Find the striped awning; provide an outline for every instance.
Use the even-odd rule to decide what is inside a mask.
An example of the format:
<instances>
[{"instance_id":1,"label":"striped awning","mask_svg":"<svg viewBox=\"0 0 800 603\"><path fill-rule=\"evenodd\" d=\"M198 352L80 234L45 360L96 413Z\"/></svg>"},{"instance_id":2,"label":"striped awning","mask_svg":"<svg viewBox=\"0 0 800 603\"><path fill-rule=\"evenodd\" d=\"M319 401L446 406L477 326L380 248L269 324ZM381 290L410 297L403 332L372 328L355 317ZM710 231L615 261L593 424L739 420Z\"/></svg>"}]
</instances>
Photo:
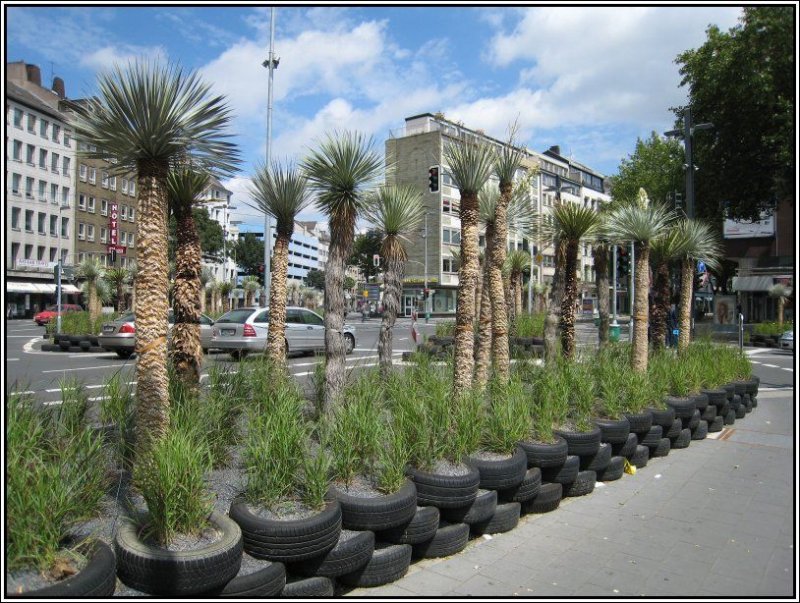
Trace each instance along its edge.
<instances>
[{"instance_id":1,"label":"striped awning","mask_svg":"<svg viewBox=\"0 0 800 603\"><path fill-rule=\"evenodd\" d=\"M6 293L15 293L56 294L56 285L52 283L14 282L6 282L5 287ZM73 285L69 284L62 284L62 294L73 294L80 293L79 289Z\"/></svg>"}]
</instances>

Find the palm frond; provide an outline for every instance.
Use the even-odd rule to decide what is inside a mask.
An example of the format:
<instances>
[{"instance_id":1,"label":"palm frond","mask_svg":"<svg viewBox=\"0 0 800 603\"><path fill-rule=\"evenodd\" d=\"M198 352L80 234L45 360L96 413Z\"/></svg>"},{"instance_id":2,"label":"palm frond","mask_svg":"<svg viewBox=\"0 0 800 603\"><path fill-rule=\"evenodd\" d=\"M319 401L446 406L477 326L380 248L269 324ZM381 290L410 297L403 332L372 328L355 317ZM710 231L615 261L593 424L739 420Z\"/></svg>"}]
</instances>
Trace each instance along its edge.
<instances>
[{"instance_id":1,"label":"palm frond","mask_svg":"<svg viewBox=\"0 0 800 603\"><path fill-rule=\"evenodd\" d=\"M681 258L685 253L687 247L687 243L685 238L681 236L680 230L676 228L672 228L667 230L650 242L650 263L655 266L663 262L668 263Z\"/></svg>"},{"instance_id":2,"label":"palm frond","mask_svg":"<svg viewBox=\"0 0 800 603\"><path fill-rule=\"evenodd\" d=\"M478 194L479 223L484 229L486 225L494 222L497 203L500 198L500 191L496 182L490 180L482 187Z\"/></svg>"},{"instance_id":3,"label":"palm frond","mask_svg":"<svg viewBox=\"0 0 800 603\"><path fill-rule=\"evenodd\" d=\"M593 236L600 221L597 213L592 208L581 206L575 203L561 201L555 205L552 212L553 220L553 227L559 237L566 239L575 241Z\"/></svg>"},{"instance_id":4,"label":"palm frond","mask_svg":"<svg viewBox=\"0 0 800 603\"><path fill-rule=\"evenodd\" d=\"M496 154L493 148L484 143L476 143L464 141L448 141L444 146L443 155L455 184L462 194L478 194L490 177L494 164Z\"/></svg>"},{"instance_id":5,"label":"palm frond","mask_svg":"<svg viewBox=\"0 0 800 603\"><path fill-rule=\"evenodd\" d=\"M680 255L685 258L689 258L703 262L712 269L718 268L720 260L723 256L723 245L709 224L697 219L682 219L675 225L675 229L683 244Z\"/></svg>"},{"instance_id":6,"label":"palm frond","mask_svg":"<svg viewBox=\"0 0 800 603\"><path fill-rule=\"evenodd\" d=\"M75 273L77 278L84 279L90 282L95 282L100 280L103 276L105 270L101 262L95 258L87 258L78 265Z\"/></svg>"},{"instance_id":7,"label":"palm frond","mask_svg":"<svg viewBox=\"0 0 800 603\"><path fill-rule=\"evenodd\" d=\"M518 124L516 121L509 126L509 135L508 140L496 157L493 168L494 173L498 179L501 186L513 184L515 175L522 165L523 149L517 147L515 139L518 128Z\"/></svg>"},{"instance_id":8,"label":"palm frond","mask_svg":"<svg viewBox=\"0 0 800 603\"><path fill-rule=\"evenodd\" d=\"M252 178L252 182L248 191L253 201L244 203L257 211L270 215L276 219L276 229L281 235L289 236L293 233L295 220L298 214L309 205L311 200L308 188L308 181L293 165L274 162L271 170L264 165L258 166Z\"/></svg>"},{"instance_id":9,"label":"palm frond","mask_svg":"<svg viewBox=\"0 0 800 603\"><path fill-rule=\"evenodd\" d=\"M422 202L422 194L413 186L398 185L400 186L382 186L374 194L369 197L365 215L366 221L382 234L382 254L388 258L393 257L406 260L407 254L402 240L407 240L407 235L417 229L423 219L425 211Z\"/></svg>"},{"instance_id":10,"label":"palm frond","mask_svg":"<svg viewBox=\"0 0 800 603\"><path fill-rule=\"evenodd\" d=\"M631 241L643 243L648 243L664 232L677 217L676 213L660 203L649 202L645 194L642 188L638 200L631 203L620 203L608 213L604 230L610 240L619 241Z\"/></svg>"},{"instance_id":11,"label":"palm frond","mask_svg":"<svg viewBox=\"0 0 800 603\"><path fill-rule=\"evenodd\" d=\"M209 173L195 170L187 166L183 166L170 170L167 179L167 187L170 206L174 207L178 204L184 207L189 207L195 203L207 187L210 179Z\"/></svg>"},{"instance_id":12,"label":"palm frond","mask_svg":"<svg viewBox=\"0 0 800 603\"><path fill-rule=\"evenodd\" d=\"M126 284L130 282L130 272L125 268L119 267L121 268L110 268L106 269L101 278L116 288Z\"/></svg>"},{"instance_id":13,"label":"palm frond","mask_svg":"<svg viewBox=\"0 0 800 603\"><path fill-rule=\"evenodd\" d=\"M506 269L512 273L522 273L527 271L530 269L531 257L528 252L521 250L513 250L508 252L506 260Z\"/></svg>"},{"instance_id":14,"label":"palm frond","mask_svg":"<svg viewBox=\"0 0 800 603\"><path fill-rule=\"evenodd\" d=\"M87 158L115 160L114 172L133 172L143 163L176 165L189 160L200 170L220 174L234 173L240 161L236 145L229 140L233 136L227 130L233 115L221 95L213 96L209 85L201 81L196 72L186 75L181 68L173 64L162 65L156 62L136 61L123 68L117 66L98 77L99 95L81 103L67 103L76 114L75 131L84 143L96 146L96 150L82 150L79 154Z\"/></svg>"}]
</instances>

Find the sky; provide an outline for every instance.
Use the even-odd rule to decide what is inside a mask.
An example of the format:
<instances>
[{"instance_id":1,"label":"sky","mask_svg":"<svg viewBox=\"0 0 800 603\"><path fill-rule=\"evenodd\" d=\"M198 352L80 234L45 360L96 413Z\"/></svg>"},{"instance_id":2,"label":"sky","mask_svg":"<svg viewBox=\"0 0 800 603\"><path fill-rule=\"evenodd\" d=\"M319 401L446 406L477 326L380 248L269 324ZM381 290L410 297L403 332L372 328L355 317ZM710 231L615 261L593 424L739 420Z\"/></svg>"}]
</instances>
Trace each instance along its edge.
<instances>
[{"instance_id":1,"label":"sky","mask_svg":"<svg viewBox=\"0 0 800 603\"><path fill-rule=\"evenodd\" d=\"M637 138L673 128L674 115L669 108L684 105L687 95L674 60L680 52L703 45L709 24L726 30L736 25L742 9L731 5L610 7L581 5L516 7L420 6L306 6L275 8L275 51L280 63L274 74L272 126L272 159L298 161L333 129L357 130L373 137L375 147L382 155L386 139L402 133L406 116L442 111L447 118L504 140L510 123L517 119L520 143L539 152L558 144L562 153L608 176L616 173L621 160L633 153ZM224 94L235 115L232 128L243 159L242 172L222 182L232 192L242 230L263 230L263 216L246 206L248 175L265 158L268 72L262 65L269 52L270 9L254 5L220 6L15 6L6 2L6 60L39 64L45 85L55 75L64 78L68 98L79 98L96 93L96 74L138 58L168 60L200 73L216 93ZM313 207L300 218L322 219Z\"/></svg>"}]
</instances>

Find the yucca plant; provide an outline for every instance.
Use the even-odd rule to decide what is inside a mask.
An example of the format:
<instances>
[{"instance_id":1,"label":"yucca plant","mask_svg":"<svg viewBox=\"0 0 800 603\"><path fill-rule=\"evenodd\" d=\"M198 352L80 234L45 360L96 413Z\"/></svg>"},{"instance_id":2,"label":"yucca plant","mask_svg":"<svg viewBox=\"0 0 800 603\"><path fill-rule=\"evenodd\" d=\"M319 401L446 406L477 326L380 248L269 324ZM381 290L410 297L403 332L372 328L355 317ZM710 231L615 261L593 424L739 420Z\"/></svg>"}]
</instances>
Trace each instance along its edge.
<instances>
[{"instance_id":1,"label":"yucca plant","mask_svg":"<svg viewBox=\"0 0 800 603\"><path fill-rule=\"evenodd\" d=\"M510 306L512 309L512 322L516 320L516 317L522 314L523 273L530 271L531 259L530 254L523 250L513 250L508 253L506 259L506 268L509 274L511 301Z\"/></svg>"},{"instance_id":2,"label":"yucca plant","mask_svg":"<svg viewBox=\"0 0 800 603\"><path fill-rule=\"evenodd\" d=\"M75 273L77 278L85 280L85 284L88 301L87 306L91 320L94 320L100 313L101 308L98 299L98 286L103 286L101 285L105 270L101 262L97 259L87 258L79 264Z\"/></svg>"},{"instance_id":3,"label":"yucca plant","mask_svg":"<svg viewBox=\"0 0 800 603\"><path fill-rule=\"evenodd\" d=\"M501 381L499 375L491 384L488 390L490 400L486 413L481 441L483 448L488 451L500 454L512 454L518 442L529 439L531 434L531 417L529 409L529 393L519 379L512 379L508 381Z\"/></svg>"},{"instance_id":4,"label":"yucca plant","mask_svg":"<svg viewBox=\"0 0 800 603\"><path fill-rule=\"evenodd\" d=\"M670 304L670 268L675 261L679 260L685 249L686 241L682 236L679 229L669 229L652 241L651 246L650 259L653 276L652 290L653 294L653 302L649 307L650 343L653 349L658 349L666 346L667 322Z\"/></svg>"},{"instance_id":5,"label":"yucca plant","mask_svg":"<svg viewBox=\"0 0 800 603\"><path fill-rule=\"evenodd\" d=\"M120 313L125 310L125 288L130 282L130 271L126 268L113 268L106 268L102 278L113 288L116 305L116 312Z\"/></svg>"}]
</instances>

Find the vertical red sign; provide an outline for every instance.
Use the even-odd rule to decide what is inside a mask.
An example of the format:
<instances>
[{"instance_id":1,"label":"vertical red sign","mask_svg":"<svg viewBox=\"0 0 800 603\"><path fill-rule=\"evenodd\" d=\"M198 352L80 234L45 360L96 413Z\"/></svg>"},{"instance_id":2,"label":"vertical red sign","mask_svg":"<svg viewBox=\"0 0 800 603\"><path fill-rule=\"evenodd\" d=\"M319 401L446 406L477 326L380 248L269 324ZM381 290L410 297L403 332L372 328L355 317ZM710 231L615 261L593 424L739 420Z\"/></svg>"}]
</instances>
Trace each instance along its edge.
<instances>
[{"instance_id":1,"label":"vertical red sign","mask_svg":"<svg viewBox=\"0 0 800 603\"><path fill-rule=\"evenodd\" d=\"M111 203L110 206L109 235L109 250L112 246L116 248L118 241L118 203Z\"/></svg>"}]
</instances>

